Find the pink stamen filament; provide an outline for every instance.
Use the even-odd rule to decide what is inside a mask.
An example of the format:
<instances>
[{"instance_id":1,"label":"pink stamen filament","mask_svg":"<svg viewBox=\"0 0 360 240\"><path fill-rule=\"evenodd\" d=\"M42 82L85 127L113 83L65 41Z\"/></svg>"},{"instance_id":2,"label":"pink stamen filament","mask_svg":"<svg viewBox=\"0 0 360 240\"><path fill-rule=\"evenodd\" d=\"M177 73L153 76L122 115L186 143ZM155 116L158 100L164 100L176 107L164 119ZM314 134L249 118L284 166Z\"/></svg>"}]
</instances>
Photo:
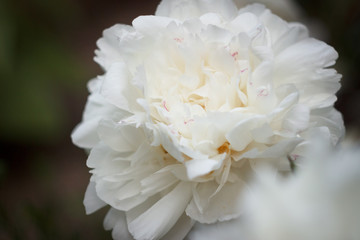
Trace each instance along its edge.
<instances>
[{"instance_id":1,"label":"pink stamen filament","mask_svg":"<svg viewBox=\"0 0 360 240\"><path fill-rule=\"evenodd\" d=\"M268 96L268 93L266 89L262 89L258 94L258 96Z\"/></svg>"},{"instance_id":2,"label":"pink stamen filament","mask_svg":"<svg viewBox=\"0 0 360 240\"><path fill-rule=\"evenodd\" d=\"M166 101L162 101L164 102L162 104L166 111L169 112L169 111L166 105Z\"/></svg>"},{"instance_id":3,"label":"pink stamen filament","mask_svg":"<svg viewBox=\"0 0 360 240\"><path fill-rule=\"evenodd\" d=\"M184 123L185 125L189 123L194 121L194 119L189 119L188 121L184 121Z\"/></svg>"},{"instance_id":4,"label":"pink stamen filament","mask_svg":"<svg viewBox=\"0 0 360 240\"><path fill-rule=\"evenodd\" d=\"M174 38L175 41L179 42L179 43L183 41L183 39L181 38Z\"/></svg>"}]
</instances>

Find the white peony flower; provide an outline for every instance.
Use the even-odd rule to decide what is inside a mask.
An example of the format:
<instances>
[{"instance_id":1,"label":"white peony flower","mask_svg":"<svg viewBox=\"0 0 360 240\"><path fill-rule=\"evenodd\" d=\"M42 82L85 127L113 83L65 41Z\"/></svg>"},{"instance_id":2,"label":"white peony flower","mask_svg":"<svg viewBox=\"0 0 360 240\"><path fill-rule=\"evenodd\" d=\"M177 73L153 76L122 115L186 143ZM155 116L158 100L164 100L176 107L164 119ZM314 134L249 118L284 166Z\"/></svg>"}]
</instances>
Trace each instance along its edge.
<instances>
[{"instance_id":1,"label":"white peony flower","mask_svg":"<svg viewBox=\"0 0 360 240\"><path fill-rule=\"evenodd\" d=\"M360 239L360 209L359 205L360 199L360 152L358 147L345 148L334 150L318 142L312 147L312 151L307 158L306 163L296 174L287 179L273 179L272 172L268 170L259 175L257 185L253 186L251 194L247 195L246 207L247 211L246 218L243 219L251 233L246 239L271 240L338 240L342 239L353 240ZM192 240L199 240L202 238L192 238Z\"/></svg>"},{"instance_id":2,"label":"white peony flower","mask_svg":"<svg viewBox=\"0 0 360 240\"><path fill-rule=\"evenodd\" d=\"M295 159L302 154L302 150L309 142L309 136L316 134L324 135L335 144L343 133L343 124L341 116L333 107L341 76L331 67L337 58L336 50L324 43L308 37L307 28L300 24L286 22L273 14L262 5L254 4L238 10L232 0L163 0L158 7L155 16L140 16L133 21L132 26L116 25L104 31L104 36L98 42L95 60L103 67L105 74L89 82L90 93L82 121L72 134L73 143L91 151L86 165L91 168L92 177L84 199L87 214L107 205L112 207L105 220L105 229L113 229L113 238L126 239L132 236L136 239L182 239L191 228L194 222L209 223L237 218L243 210L238 200L247 187L246 180L259 165L268 164L281 171L290 169L287 155Z\"/></svg>"}]
</instances>

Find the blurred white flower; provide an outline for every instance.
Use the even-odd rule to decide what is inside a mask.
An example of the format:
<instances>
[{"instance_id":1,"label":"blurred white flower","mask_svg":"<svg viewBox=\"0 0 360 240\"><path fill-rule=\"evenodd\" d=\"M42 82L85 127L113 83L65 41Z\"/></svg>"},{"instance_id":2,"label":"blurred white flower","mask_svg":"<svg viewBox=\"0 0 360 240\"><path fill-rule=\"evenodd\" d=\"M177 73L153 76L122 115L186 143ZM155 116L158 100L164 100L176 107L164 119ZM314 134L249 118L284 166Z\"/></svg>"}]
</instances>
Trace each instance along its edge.
<instances>
[{"instance_id":1,"label":"blurred white flower","mask_svg":"<svg viewBox=\"0 0 360 240\"><path fill-rule=\"evenodd\" d=\"M295 175L285 179L274 179L271 171L265 171L259 175L257 184L252 189L252 193L247 195L246 207L247 211L245 220L251 234L248 239L269 240L338 240L342 239L353 240L360 239L360 187L360 149L356 147L333 150L319 142L312 147L312 151L306 159L303 168L298 170Z\"/></svg>"},{"instance_id":2,"label":"blurred white flower","mask_svg":"<svg viewBox=\"0 0 360 240\"><path fill-rule=\"evenodd\" d=\"M324 135L335 144L343 133L343 124L341 116L333 107L341 76L331 67L337 58L336 50L324 43L308 37L307 28L300 24L285 22L261 5L255 4L238 10L232 0L163 0L158 7L155 16L140 16L133 21L132 26L116 25L104 31L104 36L99 40L95 60L105 69L105 74L89 82L90 93L82 121L72 134L73 142L81 147L91 150L87 163L91 170L92 175L84 202L87 212L91 213L108 204L112 207L105 220L105 229L113 229L113 238L124 239L130 237L128 230L135 239L172 239L173 235L180 239L186 235L194 222L209 223L233 219L241 214L242 208L239 200L246 187L247 176L261 164L268 164L279 170L289 170L288 155L295 159L302 154L303 149L309 142L309 136L316 134Z\"/></svg>"}]
</instances>

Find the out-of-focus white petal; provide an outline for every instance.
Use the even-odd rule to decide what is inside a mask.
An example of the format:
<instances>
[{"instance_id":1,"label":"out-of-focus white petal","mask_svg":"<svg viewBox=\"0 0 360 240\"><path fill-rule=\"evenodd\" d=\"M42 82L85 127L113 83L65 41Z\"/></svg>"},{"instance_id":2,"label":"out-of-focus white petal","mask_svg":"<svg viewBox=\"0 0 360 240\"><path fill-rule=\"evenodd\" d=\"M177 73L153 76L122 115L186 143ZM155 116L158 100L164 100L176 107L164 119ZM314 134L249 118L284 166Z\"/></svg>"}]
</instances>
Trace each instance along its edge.
<instances>
[{"instance_id":1,"label":"out-of-focus white petal","mask_svg":"<svg viewBox=\"0 0 360 240\"><path fill-rule=\"evenodd\" d=\"M360 220L360 212L358 205L360 198L360 192L358 186L360 182L360 162L358 161L360 154L359 150L355 148L335 148L327 141L316 136L312 141L312 145L308 149L301 168L297 169L296 174L285 178L273 178L272 169L263 169L257 176L257 182L252 186L253 191L249 192L246 196L245 206L246 212L243 219L250 233L249 238L276 240L292 239L296 240L311 239L327 239L331 240L344 239L358 239L360 235L358 224Z\"/></svg>"}]
</instances>

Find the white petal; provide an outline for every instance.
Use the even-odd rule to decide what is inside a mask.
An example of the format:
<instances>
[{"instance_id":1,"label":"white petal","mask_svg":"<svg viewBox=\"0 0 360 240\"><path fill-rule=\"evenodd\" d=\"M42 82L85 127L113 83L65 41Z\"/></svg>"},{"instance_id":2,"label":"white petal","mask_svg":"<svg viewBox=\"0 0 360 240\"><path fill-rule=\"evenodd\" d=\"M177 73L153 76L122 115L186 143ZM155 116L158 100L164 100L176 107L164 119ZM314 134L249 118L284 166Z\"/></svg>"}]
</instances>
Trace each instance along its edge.
<instances>
[{"instance_id":1,"label":"white petal","mask_svg":"<svg viewBox=\"0 0 360 240\"><path fill-rule=\"evenodd\" d=\"M255 3L254 4L250 4L245 7L240 9L239 12L239 14L249 12L254 14L259 17L262 14L267 10L265 6L261 4Z\"/></svg>"},{"instance_id":2,"label":"white petal","mask_svg":"<svg viewBox=\"0 0 360 240\"><path fill-rule=\"evenodd\" d=\"M113 149L120 152L128 152L135 151L139 147L142 142L146 140L144 135L141 130L132 125L118 124L112 121L108 120L102 120L99 125L98 130L99 135L101 139L109 146Z\"/></svg>"},{"instance_id":3,"label":"white petal","mask_svg":"<svg viewBox=\"0 0 360 240\"><path fill-rule=\"evenodd\" d=\"M104 219L103 225L105 230L109 230L113 229L115 225L118 220L118 219L122 217L122 211L119 211L113 208L110 208L110 209L106 215Z\"/></svg>"},{"instance_id":4,"label":"white petal","mask_svg":"<svg viewBox=\"0 0 360 240\"><path fill-rule=\"evenodd\" d=\"M159 127L161 131L159 135L161 144L168 153L173 157L180 162L182 162L184 161L184 157L181 151L180 152L180 147L178 143L178 140L173 135L175 134L172 134L170 129L165 125L161 123L162 124L158 124Z\"/></svg>"},{"instance_id":5,"label":"white petal","mask_svg":"<svg viewBox=\"0 0 360 240\"><path fill-rule=\"evenodd\" d=\"M233 19L237 14L237 8L233 1L231 0L199 0L199 7L201 11L202 14L209 13L207 12L212 12L217 13L224 18L224 19L229 20Z\"/></svg>"},{"instance_id":6,"label":"white petal","mask_svg":"<svg viewBox=\"0 0 360 240\"><path fill-rule=\"evenodd\" d=\"M253 118L246 119L238 123L226 136L226 138L229 142L231 146L231 148L237 151L241 151L242 150L253 140L253 135L252 137L251 131L259 126L260 127L263 123L265 119L261 117L251 117Z\"/></svg>"},{"instance_id":7,"label":"white petal","mask_svg":"<svg viewBox=\"0 0 360 240\"><path fill-rule=\"evenodd\" d=\"M181 182L175 187L172 191L162 198L150 208L134 220L129 223L129 230L135 239L143 240L148 239L159 239L171 229L183 213L191 197L191 183Z\"/></svg>"},{"instance_id":8,"label":"white petal","mask_svg":"<svg viewBox=\"0 0 360 240\"><path fill-rule=\"evenodd\" d=\"M199 19L203 24L208 25L210 25L219 26L220 28L222 20L220 15L213 13L207 13L199 17Z\"/></svg>"},{"instance_id":9,"label":"white petal","mask_svg":"<svg viewBox=\"0 0 360 240\"><path fill-rule=\"evenodd\" d=\"M154 147L149 144L146 140L147 139L143 139L141 145L139 146L138 147L134 153L128 156L128 160L131 161L131 166L133 166L147 162L149 162L155 159L159 159L163 158L164 153L162 149L158 147Z\"/></svg>"},{"instance_id":10,"label":"white petal","mask_svg":"<svg viewBox=\"0 0 360 240\"><path fill-rule=\"evenodd\" d=\"M104 98L110 103L116 106L121 109L128 111L141 110L136 101L137 98L141 97L141 93L139 89L136 88L132 85L130 83L132 76L126 66L123 62L116 62L111 65L106 74L103 83L101 87L101 93Z\"/></svg>"},{"instance_id":11,"label":"white petal","mask_svg":"<svg viewBox=\"0 0 360 240\"><path fill-rule=\"evenodd\" d=\"M120 119L128 115L126 112L120 111L106 101L101 95L95 92L88 97L83 116L83 121L76 127L72 133L71 137L73 142L77 145L83 148L91 148L95 146L99 142L99 138L96 130L100 120L104 117L111 116L115 113L119 114Z\"/></svg>"},{"instance_id":12,"label":"white petal","mask_svg":"<svg viewBox=\"0 0 360 240\"><path fill-rule=\"evenodd\" d=\"M204 29L202 30L201 35L205 42L211 42L220 43L221 45L226 44L232 39L233 35L231 32L221 27L218 27L213 25L209 25ZM222 55L218 53L221 51L217 51L218 58L219 57L226 58L226 56L233 60L230 56L229 55L226 51L227 55L223 54ZM228 60L227 62L229 63L232 68L234 68L234 65L232 60L232 62ZM222 69L226 69L224 66ZM211 62L210 64L212 66L213 66ZM213 67L217 67L216 65ZM230 72L229 69L228 72Z\"/></svg>"},{"instance_id":13,"label":"white petal","mask_svg":"<svg viewBox=\"0 0 360 240\"><path fill-rule=\"evenodd\" d=\"M310 121L316 123L315 127L326 127L330 130L331 136L331 140L334 146L335 145L336 145L338 141L342 138L345 132L342 116L338 111L333 108L330 107L325 109L320 109L316 111L313 111L311 117L310 116Z\"/></svg>"},{"instance_id":14,"label":"white petal","mask_svg":"<svg viewBox=\"0 0 360 240\"><path fill-rule=\"evenodd\" d=\"M206 224L196 223L191 231L187 237L187 240L236 240L234 239L242 240L246 240L246 235L243 228L244 222L239 216L239 218L228 221L213 223L215 224Z\"/></svg>"},{"instance_id":15,"label":"white petal","mask_svg":"<svg viewBox=\"0 0 360 240\"><path fill-rule=\"evenodd\" d=\"M274 71L276 79L282 79L282 81L290 82L299 81L309 81L309 77L312 77L311 71L323 68L328 67L334 64L338 56L337 52L330 46L325 43L311 38L308 38L296 43L287 48L278 55L275 60L275 67ZM298 79L296 78L301 72L307 73L307 78Z\"/></svg>"},{"instance_id":16,"label":"white petal","mask_svg":"<svg viewBox=\"0 0 360 240\"><path fill-rule=\"evenodd\" d=\"M280 141L276 144L265 149L257 158L270 158L277 159L282 157L286 157L287 155L291 153L298 144L303 141L302 139L298 138L294 138L290 139L287 139Z\"/></svg>"},{"instance_id":17,"label":"white petal","mask_svg":"<svg viewBox=\"0 0 360 240\"><path fill-rule=\"evenodd\" d=\"M282 128L288 131L295 132L293 133L297 133L300 131L305 130L308 126L309 125L310 111L308 107L304 105L298 104L299 105L295 105L289 112L288 111L284 117L284 122L283 120Z\"/></svg>"},{"instance_id":18,"label":"white petal","mask_svg":"<svg viewBox=\"0 0 360 240\"><path fill-rule=\"evenodd\" d=\"M221 165L224 157L217 159L213 158L213 159L208 158L204 159L195 159L187 161L185 163L186 168L189 179L193 179L200 176L207 174L212 171L220 168Z\"/></svg>"},{"instance_id":19,"label":"white petal","mask_svg":"<svg viewBox=\"0 0 360 240\"><path fill-rule=\"evenodd\" d=\"M273 48L275 53L278 54L285 49L293 44L302 40L308 37L309 34L307 29L304 25L296 23L289 24L290 28L279 37L274 43Z\"/></svg>"},{"instance_id":20,"label":"white petal","mask_svg":"<svg viewBox=\"0 0 360 240\"><path fill-rule=\"evenodd\" d=\"M87 160L87 166L90 168L95 168L98 170L109 167L112 168L115 166L111 164L115 158L116 160L122 156L117 152L113 150L108 146L101 142L94 147L93 148L90 152L89 156ZM121 163L117 162L118 166L122 168L129 165L128 162ZM111 172L106 172L105 175L107 175L111 174Z\"/></svg>"},{"instance_id":21,"label":"white petal","mask_svg":"<svg viewBox=\"0 0 360 240\"><path fill-rule=\"evenodd\" d=\"M170 167L168 171L165 171L162 169L155 173L147 177L142 180L141 181L142 191L141 189L142 194L151 195L155 194L169 187L179 181L169 170L171 169Z\"/></svg>"},{"instance_id":22,"label":"white petal","mask_svg":"<svg viewBox=\"0 0 360 240\"><path fill-rule=\"evenodd\" d=\"M103 37L98 40L97 45L99 49L95 51L96 55L94 59L99 64L106 70L108 70L112 63L118 61L122 60L123 56L121 54L119 46L121 39L126 35L134 31L134 29L130 26L121 24L117 24L103 31Z\"/></svg>"},{"instance_id":23,"label":"white petal","mask_svg":"<svg viewBox=\"0 0 360 240\"><path fill-rule=\"evenodd\" d=\"M105 230L109 230L113 229L112 231L112 235L113 239L118 240L133 240L133 238L129 232L127 228L127 224L126 220L125 213L121 211L119 211L113 208L111 208L105 217L104 222L104 226Z\"/></svg>"},{"instance_id":24,"label":"white petal","mask_svg":"<svg viewBox=\"0 0 360 240\"><path fill-rule=\"evenodd\" d=\"M162 0L158 6L156 10L156 11L155 15L160 16L164 16L169 17L176 18L180 20L184 20L188 18L199 16L200 14L198 7L197 1L171 0Z\"/></svg>"},{"instance_id":25,"label":"white petal","mask_svg":"<svg viewBox=\"0 0 360 240\"><path fill-rule=\"evenodd\" d=\"M100 115L98 118L94 118L90 120L86 121L84 121L78 125L76 127L72 133L71 136L72 142L78 146L82 148L91 148L99 142L99 138L96 129L101 118Z\"/></svg>"},{"instance_id":26,"label":"white petal","mask_svg":"<svg viewBox=\"0 0 360 240\"><path fill-rule=\"evenodd\" d=\"M279 17L271 13L271 11L267 9L262 13L260 17L260 21L264 24L271 38L271 42L273 43L277 41L288 29L289 28L288 23Z\"/></svg>"},{"instance_id":27,"label":"white petal","mask_svg":"<svg viewBox=\"0 0 360 240\"><path fill-rule=\"evenodd\" d=\"M122 200L126 199L131 198L139 194L141 190L141 185L139 181L135 180L127 183L121 187L117 189L117 196L116 196L118 200Z\"/></svg>"},{"instance_id":28,"label":"white petal","mask_svg":"<svg viewBox=\"0 0 360 240\"><path fill-rule=\"evenodd\" d=\"M90 214L107 205L106 204L106 203L100 199L97 195L95 188L95 183L91 181L90 182L85 193L85 195L83 203L85 207L86 213L86 214Z\"/></svg>"},{"instance_id":29,"label":"white petal","mask_svg":"<svg viewBox=\"0 0 360 240\"><path fill-rule=\"evenodd\" d=\"M252 135L254 140L259 143L270 143L271 139L270 139L274 134L274 132L270 125L267 122L260 127L253 130L251 132Z\"/></svg>"},{"instance_id":30,"label":"white petal","mask_svg":"<svg viewBox=\"0 0 360 240\"><path fill-rule=\"evenodd\" d=\"M156 33L162 32L171 22L176 22L176 20L170 18L157 16L139 16L133 20L132 24L135 29L141 33L145 35L150 35L156 36Z\"/></svg>"},{"instance_id":31,"label":"white petal","mask_svg":"<svg viewBox=\"0 0 360 240\"><path fill-rule=\"evenodd\" d=\"M193 226L195 222L194 220L190 218L184 213L183 214L174 226L162 239L167 240L183 240L189 232Z\"/></svg>"},{"instance_id":32,"label":"white petal","mask_svg":"<svg viewBox=\"0 0 360 240\"><path fill-rule=\"evenodd\" d=\"M124 183L116 184L109 184L109 182L103 181L98 181L96 188L98 195L101 199L110 205L114 208L119 209L117 210L127 211L133 208L147 200L148 196L140 195L140 194L133 197L128 198L120 200L117 199L117 196L119 196L119 190Z\"/></svg>"},{"instance_id":33,"label":"white petal","mask_svg":"<svg viewBox=\"0 0 360 240\"><path fill-rule=\"evenodd\" d=\"M190 0L192 1L186 0L162 0L158 7L156 11L156 15L161 16L166 16L176 18L180 20L184 20L196 17L200 17L202 15L206 13L217 13L223 17L227 19L231 19L235 16L237 12L237 8L235 4L234 4L232 0Z\"/></svg>"},{"instance_id":34,"label":"white petal","mask_svg":"<svg viewBox=\"0 0 360 240\"><path fill-rule=\"evenodd\" d=\"M247 33L252 31L256 28L258 27L259 23L258 19L254 14L250 13L246 12L248 13L243 13L239 15L229 23L229 27L233 30L235 34L237 34L241 32L243 32Z\"/></svg>"},{"instance_id":35,"label":"white petal","mask_svg":"<svg viewBox=\"0 0 360 240\"><path fill-rule=\"evenodd\" d=\"M255 107L259 113L268 113L275 107L276 101L276 95L275 97L273 82L274 80L272 76L273 67L273 63L270 61L263 61L254 71L251 78L251 82L249 83L247 88L248 94L249 105Z\"/></svg>"},{"instance_id":36,"label":"white petal","mask_svg":"<svg viewBox=\"0 0 360 240\"><path fill-rule=\"evenodd\" d=\"M270 114L268 114L268 118L272 121L271 126L272 124L273 129L279 129L282 122L283 117L284 113L293 107L299 100L299 93L293 85L282 85L282 86L276 89L276 94L279 99L281 99L281 102L274 108Z\"/></svg>"},{"instance_id":37,"label":"white petal","mask_svg":"<svg viewBox=\"0 0 360 240\"><path fill-rule=\"evenodd\" d=\"M203 210L203 213L201 213L195 203L193 199L186 209L187 215L201 223L213 223L217 221L226 221L237 217L242 213L241 205L241 201L242 195L246 190L245 183L240 180L236 182L232 183L226 183L223 187L214 197L210 199L210 203L208 204L207 208ZM202 201L208 201L209 195L209 191L205 194L199 196ZM199 184L198 186L201 190L203 184Z\"/></svg>"}]
</instances>

